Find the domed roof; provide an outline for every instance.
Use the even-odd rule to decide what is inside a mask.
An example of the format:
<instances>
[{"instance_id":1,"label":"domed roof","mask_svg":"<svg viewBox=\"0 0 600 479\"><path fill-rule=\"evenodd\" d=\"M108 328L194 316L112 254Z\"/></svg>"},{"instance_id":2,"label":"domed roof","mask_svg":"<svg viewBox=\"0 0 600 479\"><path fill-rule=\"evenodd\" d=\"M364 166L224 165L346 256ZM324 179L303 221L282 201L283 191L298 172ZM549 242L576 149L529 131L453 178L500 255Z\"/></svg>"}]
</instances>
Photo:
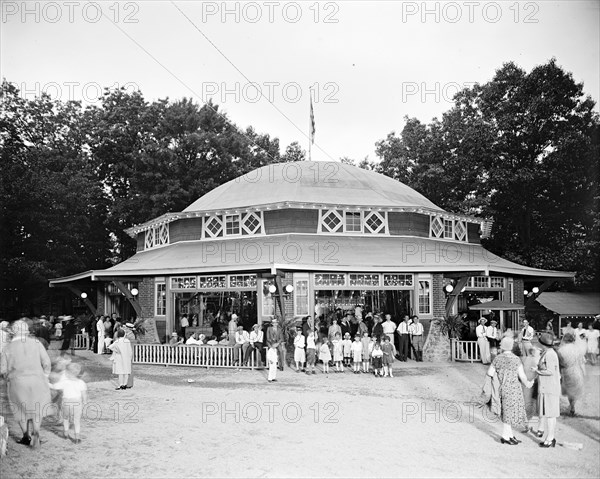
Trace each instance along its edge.
<instances>
[{"instance_id":1,"label":"domed roof","mask_svg":"<svg viewBox=\"0 0 600 479\"><path fill-rule=\"evenodd\" d=\"M335 162L302 161L267 165L252 171L220 186L198 199L183 211L186 212L253 207L281 203L307 203L352 206L413 208L444 211L421 194L404 184L381 174L346 164Z\"/></svg>"}]
</instances>

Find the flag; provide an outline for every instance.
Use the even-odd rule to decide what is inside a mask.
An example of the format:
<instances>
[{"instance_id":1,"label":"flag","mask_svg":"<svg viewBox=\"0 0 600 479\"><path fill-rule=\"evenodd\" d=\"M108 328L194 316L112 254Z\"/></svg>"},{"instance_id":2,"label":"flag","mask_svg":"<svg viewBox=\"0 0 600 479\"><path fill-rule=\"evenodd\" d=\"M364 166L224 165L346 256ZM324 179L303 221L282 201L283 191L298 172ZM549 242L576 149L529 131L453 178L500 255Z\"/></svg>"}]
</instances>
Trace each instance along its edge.
<instances>
[{"instance_id":1,"label":"flag","mask_svg":"<svg viewBox=\"0 0 600 479\"><path fill-rule=\"evenodd\" d=\"M316 130L315 127L314 113L313 108L312 99L312 95L311 93L310 100L310 133L309 131L310 136L310 140L311 144L314 144L314 138Z\"/></svg>"}]
</instances>

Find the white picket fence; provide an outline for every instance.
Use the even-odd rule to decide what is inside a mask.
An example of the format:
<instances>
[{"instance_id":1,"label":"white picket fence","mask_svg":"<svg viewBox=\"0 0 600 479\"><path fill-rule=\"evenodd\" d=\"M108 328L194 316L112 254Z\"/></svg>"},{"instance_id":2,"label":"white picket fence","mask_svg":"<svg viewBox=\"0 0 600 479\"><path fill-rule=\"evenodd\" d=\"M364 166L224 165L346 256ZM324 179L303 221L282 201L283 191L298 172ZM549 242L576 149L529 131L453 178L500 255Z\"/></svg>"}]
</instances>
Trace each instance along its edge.
<instances>
[{"instance_id":1,"label":"white picket fence","mask_svg":"<svg viewBox=\"0 0 600 479\"><path fill-rule=\"evenodd\" d=\"M237 367L251 369L259 368L256 357L259 351L255 350L251 353L247 366L241 365L237 366L237 353L239 351L243 358L243 352L231 346L219 345L213 346L205 345L201 346L193 345L181 345L173 346L162 344L134 344L133 353L133 362L137 364L144 364L188 366L232 368Z\"/></svg>"},{"instance_id":2,"label":"white picket fence","mask_svg":"<svg viewBox=\"0 0 600 479\"><path fill-rule=\"evenodd\" d=\"M476 341L467 341L461 340L451 339L451 357L452 361L478 362L481 361L478 345Z\"/></svg>"},{"instance_id":3,"label":"white picket fence","mask_svg":"<svg viewBox=\"0 0 600 479\"><path fill-rule=\"evenodd\" d=\"M90 344L90 338L88 334L76 334L72 342L72 349L80 350L84 350L89 348Z\"/></svg>"}]
</instances>

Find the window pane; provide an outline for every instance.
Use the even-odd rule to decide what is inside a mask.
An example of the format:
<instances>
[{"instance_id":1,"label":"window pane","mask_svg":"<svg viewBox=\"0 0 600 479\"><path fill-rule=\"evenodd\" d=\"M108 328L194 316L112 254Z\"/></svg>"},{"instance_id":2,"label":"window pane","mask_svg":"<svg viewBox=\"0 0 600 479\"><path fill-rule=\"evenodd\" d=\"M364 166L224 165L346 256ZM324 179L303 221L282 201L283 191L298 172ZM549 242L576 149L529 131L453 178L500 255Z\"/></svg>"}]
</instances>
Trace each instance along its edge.
<instances>
[{"instance_id":1,"label":"window pane","mask_svg":"<svg viewBox=\"0 0 600 479\"><path fill-rule=\"evenodd\" d=\"M346 212L345 217L346 215L346 232L361 232L361 212Z\"/></svg>"},{"instance_id":2,"label":"window pane","mask_svg":"<svg viewBox=\"0 0 600 479\"><path fill-rule=\"evenodd\" d=\"M419 314L430 314L430 281L419 281L418 298L418 308Z\"/></svg>"}]
</instances>

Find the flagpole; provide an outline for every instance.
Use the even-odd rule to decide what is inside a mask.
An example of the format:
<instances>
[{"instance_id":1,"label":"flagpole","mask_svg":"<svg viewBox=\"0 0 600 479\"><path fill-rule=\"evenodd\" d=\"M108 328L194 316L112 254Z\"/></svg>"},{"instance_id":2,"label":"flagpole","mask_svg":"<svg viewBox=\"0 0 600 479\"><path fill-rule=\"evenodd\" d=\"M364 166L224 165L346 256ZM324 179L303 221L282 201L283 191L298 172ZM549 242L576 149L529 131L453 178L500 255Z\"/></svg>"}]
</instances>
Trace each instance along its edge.
<instances>
[{"instance_id":1,"label":"flagpole","mask_svg":"<svg viewBox=\"0 0 600 479\"><path fill-rule=\"evenodd\" d=\"M312 86L309 89L309 103L310 107L309 120L309 161L312 161L312 145L314 142L315 130L314 113L312 101Z\"/></svg>"}]
</instances>

